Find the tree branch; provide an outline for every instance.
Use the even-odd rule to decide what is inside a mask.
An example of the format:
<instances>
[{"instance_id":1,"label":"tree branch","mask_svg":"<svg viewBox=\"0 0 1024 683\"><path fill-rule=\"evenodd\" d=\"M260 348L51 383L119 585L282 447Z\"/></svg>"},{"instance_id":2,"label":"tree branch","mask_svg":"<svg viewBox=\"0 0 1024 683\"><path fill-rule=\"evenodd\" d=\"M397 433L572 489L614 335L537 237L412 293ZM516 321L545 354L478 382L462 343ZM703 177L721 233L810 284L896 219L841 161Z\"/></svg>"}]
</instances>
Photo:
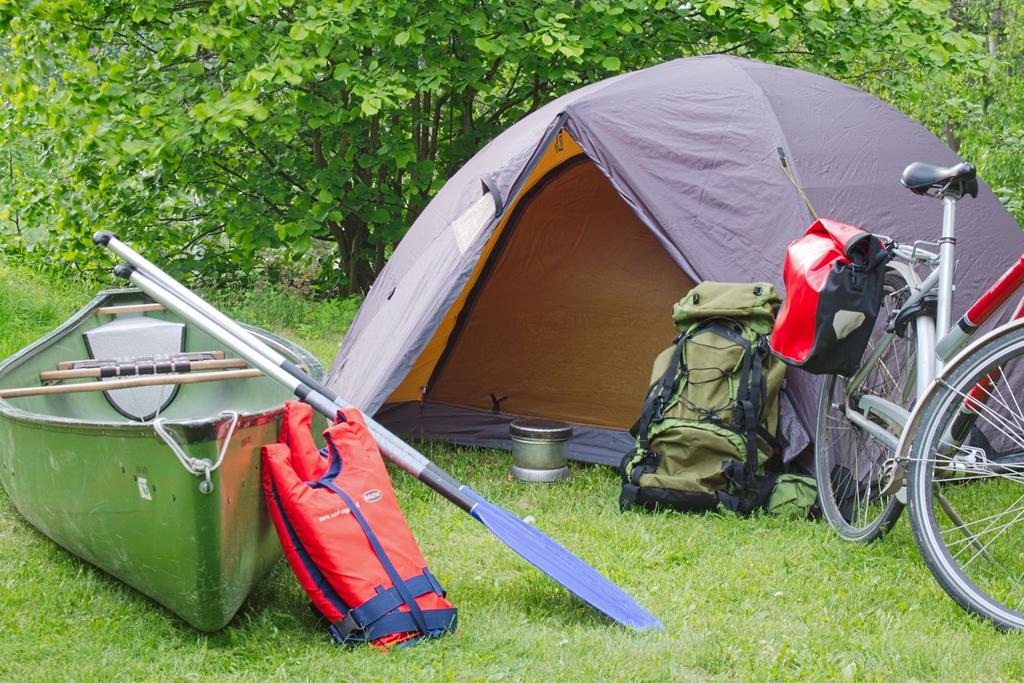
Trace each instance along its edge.
<instances>
[{"instance_id":1,"label":"tree branch","mask_svg":"<svg viewBox=\"0 0 1024 683\"><path fill-rule=\"evenodd\" d=\"M321 133L319 129L314 129L312 132L312 153L316 167L321 169L326 168L326 161L323 153Z\"/></svg>"},{"instance_id":2,"label":"tree branch","mask_svg":"<svg viewBox=\"0 0 1024 683\"><path fill-rule=\"evenodd\" d=\"M263 149L257 145L247 134L243 132L242 136L249 145L251 149L261 156L278 176L287 181L292 187L301 192L309 194L307 188L291 175L282 169L278 163Z\"/></svg>"}]
</instances>

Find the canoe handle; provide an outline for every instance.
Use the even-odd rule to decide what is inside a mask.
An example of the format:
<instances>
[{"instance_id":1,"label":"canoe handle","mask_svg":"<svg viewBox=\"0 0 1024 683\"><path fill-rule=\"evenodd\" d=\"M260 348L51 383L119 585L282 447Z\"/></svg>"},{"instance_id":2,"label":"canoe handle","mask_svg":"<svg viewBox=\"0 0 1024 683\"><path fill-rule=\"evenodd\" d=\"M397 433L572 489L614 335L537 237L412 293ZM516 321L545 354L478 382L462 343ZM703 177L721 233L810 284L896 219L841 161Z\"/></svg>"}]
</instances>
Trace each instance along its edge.
<instances>
[{"instance_id":1,"label":"canoe handle","mask_svg":"<svg viewBox=\"0 0 1024 683\"><path fill-rule=\"evenodd\" d=\"M194 458L188 455L167 429L168 425L175 424L165 418L155 418L152 423L155 433L168 446L188 472L195 476L203 476L203 480L199 484L199 491L204 494L210 494L214 489L210 475L221 466L239 421L239 413L232 411L222 411L221 416L230 418L230 422L216 461L212 463L207 459Z\"/></svg>"}]
</instances>

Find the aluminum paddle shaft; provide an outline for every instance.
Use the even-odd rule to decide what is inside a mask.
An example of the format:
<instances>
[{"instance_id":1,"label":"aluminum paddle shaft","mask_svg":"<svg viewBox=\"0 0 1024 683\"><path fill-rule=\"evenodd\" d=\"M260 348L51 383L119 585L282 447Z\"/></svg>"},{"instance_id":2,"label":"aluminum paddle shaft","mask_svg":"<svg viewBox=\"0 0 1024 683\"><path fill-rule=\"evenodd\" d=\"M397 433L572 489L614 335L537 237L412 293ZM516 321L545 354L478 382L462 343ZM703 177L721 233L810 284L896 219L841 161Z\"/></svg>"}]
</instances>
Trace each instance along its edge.
<instances>
[{"instance_id":1,"label":"aluminum paddle shaft","mask_svg":"<svg viewBox=\"0 0 1024 683\"><path fill-rule=\"evenodd\" d=\"M126 262L131 270L120 268L114 273L129 280L152 297L182 317L191 321L263 372L286 386L322 413L326 404L316 405L317 398L310 396L314 393L334 404L325 414L332 420L337 409L353 407L337 397L333 397L333 392L309 376L279 353L229 317L189 290L120 240L112 232L102 231L94 235L93 242L107 248ZM365 415L367 424L377 441L382 453L396 464L417 478L422 479L424 471L433 470L425 476L436 475L457 486L449 492L438 490L449 498L458 492L457 481L432 464L429 460L370 417ZM457 503L468 511L474 503L462 495ZM181 305L186 305L191 312L182 312ZM259 363L252 360L255 355L260 357Z\"/></svg>"},{"instance_id":2,"label":"aluminum paddle shaft","mask_svg":"<svg viewBox=\"0 0 1024 683\"><path fill-rule=\"evenodd\" d=\"M482 523L512 549L571 592L618 622L636 628L661 628L660 622L646 611L621 589L562 546L515 516L481 497L368 416L366 422L384 455ZM110 249L129 264L116 267L114 273L126 279L170 310L216 339L272 379L287 387L299 398L330 419L334 418L338 409L351 407L339 399L331 397L333 393L235 322L204 301L119 240L113 233L100 232L93 236L94 242Z\"/></svg>"},{"instance_id":3,"label":"aluminum paddle shaft","mask_svg":"<svg viewBox=\"0 0 1024 683\"><path fill-rule=\"evenodd\" d=\"M333 420L339 409L350 407L341 405L296 377L274 362L272 357L244 338L236 336L186 302L176 297L149 277L127 265L115 267L115 274L126 279L183 319L187 320L246 360L269 377L291 390L299 399L308 403L320 413ZM398 465L466 511L472 512L477 503L462 491L460 483L367 416L366 421L383 454Z\"/></svg>"}]
</instances>

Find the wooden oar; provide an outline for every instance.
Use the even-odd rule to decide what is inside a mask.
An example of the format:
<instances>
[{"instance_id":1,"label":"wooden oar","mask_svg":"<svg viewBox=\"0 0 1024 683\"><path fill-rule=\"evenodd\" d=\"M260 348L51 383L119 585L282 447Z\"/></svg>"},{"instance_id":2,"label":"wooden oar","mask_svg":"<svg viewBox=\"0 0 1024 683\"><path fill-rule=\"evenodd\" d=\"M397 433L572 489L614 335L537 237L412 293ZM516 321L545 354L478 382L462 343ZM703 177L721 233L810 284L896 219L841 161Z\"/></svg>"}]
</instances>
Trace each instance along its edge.
<instances>
[{"instance_id":1,"label":"wooden oar","mask_svg":"<svg viewBox=\"0 0 1024 683\"><path fill-rule=\"evenodd\" d=\"M122 377L144 375L163 375L186 372L228 369L233 368L243 368L247 366L247 362L243 359L232 359L197 361L190 362L184 361L178 363L171 361L158 363L121 365L113 364L103 367L90 367L65 370L45 371L39 373L41 383L52 382L68 379L77 379L108 376L113 377ZM186 366L185 370L180 369L182 364Z\"/></svg>"},{"instance_id":2,"label":"wooden oar","mask_svg":"<svg viewBox=\"0 0 1024 683\"><path fill-rule=\"evenodd\" d=\"M199 373L193 374L167 375L72 384L4 389L0 391L0 399L45 395L78 393L82 392L113 391L130 388L149 386L178 385L217 381L226 381L258 377L262 375L258 369L242 369Z\"/></svg>"}]
</instances>

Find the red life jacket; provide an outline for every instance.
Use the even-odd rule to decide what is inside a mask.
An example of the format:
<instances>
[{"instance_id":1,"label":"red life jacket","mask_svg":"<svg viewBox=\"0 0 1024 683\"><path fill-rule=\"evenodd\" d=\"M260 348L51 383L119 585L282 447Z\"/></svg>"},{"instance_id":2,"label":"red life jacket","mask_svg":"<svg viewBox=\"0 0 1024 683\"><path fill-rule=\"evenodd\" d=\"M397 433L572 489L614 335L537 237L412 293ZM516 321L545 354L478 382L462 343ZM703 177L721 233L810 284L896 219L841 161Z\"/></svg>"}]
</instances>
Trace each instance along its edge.
<instances>
[{"instance_id":1,"label":"red life jacket","mask_svg":"<svg viewBox=\"0 0 1024 683\"><path fill-rule=\"evenodd\" d=\"M784 266L785 300L776 320L770 342L771 350L787 364L815 374L851 375L858 369L881 306L886 264L892 257L879 238L856 227L828 219L819 219L807 229L805 236L792 242L788 247Z\"/></svg>"},{"instance_id":2,"label":"red life jacket","mask_svg":"<svg viewBox=\"0 0 1024 683\"><path fill-rule=\"evenodd\" d=\"M318 451L311 434L312 409L304 403L288 402L285 411L280 442L262 447L263 488L270 512L290 566L315 607L330 623L328 630L337 643L369 641L382 649L413 638L435 637L456 629L456 611L427 567L426 562L398 506L388 473L376 444L358 410L339 411L336 424L323 433L326 449Z\"/></svg>"}]
</instances>

